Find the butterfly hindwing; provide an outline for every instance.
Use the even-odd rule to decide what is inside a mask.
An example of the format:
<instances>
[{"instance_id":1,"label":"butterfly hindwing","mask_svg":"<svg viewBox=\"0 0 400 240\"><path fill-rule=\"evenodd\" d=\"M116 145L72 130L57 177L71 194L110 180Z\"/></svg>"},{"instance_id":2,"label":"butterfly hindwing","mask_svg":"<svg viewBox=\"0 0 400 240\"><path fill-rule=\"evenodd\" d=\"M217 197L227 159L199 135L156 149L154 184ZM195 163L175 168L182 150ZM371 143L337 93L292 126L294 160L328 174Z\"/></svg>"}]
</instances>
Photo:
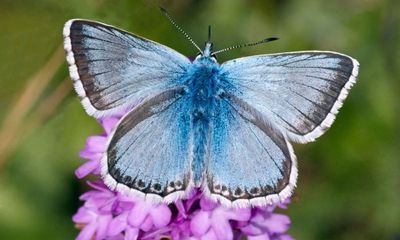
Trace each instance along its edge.
<instances>
[{"instance_id":1,"label":"butterfly hindwing","mask_svg":"<svg viewBox=\"0 0 400 240\"><path fill-rule=\"evenodd\" d=\"M191 179L190 152L191 148L190 129L190 121L188 113L188 102L181 87L163 92L143 102L121 119L110 138L107 151L102 160L102 174L107 185L111 188L129 194L145 196L158 202L162 201L171 202L181 197L190 190Z\"/></svg>"},{"instance_id":2,"label":"butterfly hindwing","mask_svg":"<svg viewBox=\"0 0 400 240\"><path fill-rule=\"evenodd\" d=\"M226 81L222 83L226 89L234 94L253 107L277 125L283 127L290 140L303 143L309 142L320 136L330 127L350 88L355 82L358 72L358 63L355 59L338 53L317 51L308 51L304 52L297 52L267 55L250 56L229 61L221 65L223 74Z\"/></svg>"},{"instance_id":3,"label":"butterfly hindwing","mask_svg":"<svg viewBox=\"0 0 400 240\"><path fill-rule=\"evenodd\" d=\"M214 117L212 122L209 157L207 165L206 182L205 188L211 197L229 206L258 206L284 199L290 195L296 182L297 174L296 159L290 144L280 130L272 125L255 109L233 95L227 94L222 94L220 99L217 103L218 112Z\"/></svg>"},{"instance_id":4,"label":"butterfly hindwing","mask_svg":"<svg viewBox=\"0 0 400 240\"><path fill-rule=\"evenodd\" d=\"M190 62L187 58L174 50L162 45L105 24L84 20L75 19L67 22L64 28L64 47L67 53L67 59L71 77L74 82L74 86L88 114L98 117L112 114L126 109L148 96L153 96L165 90L174 88L178 84L177 80L184 73Z\"/></svg>"}]
</instances>

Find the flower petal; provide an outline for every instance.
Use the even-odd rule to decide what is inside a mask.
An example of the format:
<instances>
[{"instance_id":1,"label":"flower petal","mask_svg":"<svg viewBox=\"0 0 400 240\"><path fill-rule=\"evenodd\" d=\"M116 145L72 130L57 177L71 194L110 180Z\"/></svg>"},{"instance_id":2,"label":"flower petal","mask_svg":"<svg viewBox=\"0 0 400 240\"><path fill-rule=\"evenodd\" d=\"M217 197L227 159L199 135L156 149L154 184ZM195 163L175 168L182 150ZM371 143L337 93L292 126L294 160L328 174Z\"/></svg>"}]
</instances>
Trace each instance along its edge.
<instances>
[{"instance_id":1,"label":"flower petal","mask_svg":"<svg viewBox=\"0 0 400 240\"><path fill-rule=\"evenodd\" d=\"M137 228L134 228L128 227L125 232L125 236L124 240L136 240L138 239L139 231Z\"/></svg>"},{"instance_id":2,"label":"flower petal","mask_svg":"<svg viewBox=\"0 0 400 240\"><path fill-rule=\"evenodd\" d=\"M266 219L262 225L268 227L271 233L284 233L288 230L290 222L290 220L288 216L281 214L272 214L271 217Z\"/></svg>"},{"instance_id":3,"label":"flower petal","mask_svg":"<svg viewBox=\"0 0 400 240\"><path fill-rule=\"evenodd\" d=\"M241 228L241 231L247 235L250 236L262 235L263 233L267 231L267 229L261 228L256 224L250 224L246 226Z\"/></svg>"},{"instance_id":4,"label":"flower petal","mask_svg":"<svg viewBox=\"0 0 400 240\"><path fill-rule=\"evenodd\" d=\"M206 233L210 228L211 223L210 220L210 213L205 211L201 211L201 210L195 214L190 223L190 228L192 232L195 236L200 236Z\"/></svg>"},{"instance_id":5,"label":"flower petal","mask_svg":"<svg viewBox=\"0 0 400 240\"><path fill-rule=\"evenodd\" d=\"M263 235L252 236L248 236L248 240L271 240L271 237L267 234L261 234Z\"/></svg>"},{"instance_id":6,"label":"flower petal","mask_svg":"<svg viewBox=\"0 0 400 240\"><path fill-rule=\"evenodd\" d=\"M73 222L77 223L81 223L85 224L89 223L95 219L96 217L95 215L90 213L88 209L84 207L80 207L82 208L79 208L77 213L72 217Z\"/></svg>"},{"instance_id":7,"label":"flower petal","mask_svg":"<svg viewBox=\"0 0 400 240\"><path fill-rule=\"evenodd\" d=\"M96 190L101 191L99 192L111 193L109 194L114 195L114 194L101 180L98 180L94 181L87 181L87 183L88 185Z\"/></svg>"},{"instance_id":8,"label":"flower petal","mask_svg":"<svg viewBox=\"0 0 400 240\"><path fill-rule=\"evenodd\" d=\"M201 240L221 240L219 239L218 239L214 231L211 230L207 232L207 233L200 237ZM225 240L224 238L223 240Z\"/></svg>"},{"instance_id":9,"label":"flower petal","mask_svg":"<svg viewBox=\"0 0 400 240\"><path fill-rule=\"evenodd\" d=\"M128 223L133 226L136 227L140 227L140 226L145 220L145 219L149 213L150 207L150 205L140 200L138 200L138 201L131 210L128 216Z\"/></svg>"},{"instance_id":10,"label":"flower petal","mask_svg":"<svg viewBox=\"0 0 400 240\"><path fill-rule=\"evenodd\" d=\"M112 130L118 122L119 120L119 118L111 117L107 117L99 120L104 129L106 134L108 135L110 134Z\"/></svg>"},{"instance_id":11,"label":"flower petal","mask_svg":"<svg viewBox=\"0 0 400 240\"><path fill-rule=\"evenodd\" d=\"M170 222L171 218L171 212L167 205L160 205L150 212L151 218L152 216L153 223L156 228L160 228L166 226Z\"/></svg>"},{"instance_id":12,"label":"flower petal","mask_svg":"<svg viewBox=\"0 0 400 240\"><path fill-rule=\"evenodd\" d=\"M91 149L86 149L86 148L84 149L79 152L79 156L84 159L91 160L93 160L100 161L102 154L103 153L97 152L93 152L89 150Z\"/></svg>"},{"instance_id":13,"label":"flower petal","mask_svg":"<svg viewBox=\"0 0 400 240\"><path fill-rule=\"evenodd\" d=\"M250 219L251 215L251 208L240 208L236 209L226 209L226 213L225 214L229 219L239 221L247 221Z\"/></svg>"},{"instance_id":14,"label":"flower petal","mask_svg":"<svg viewBox=\"0 0 400 240\"><path fill-rule=\"evenodd\" d=\"M77 169L76 168L75 174L77 178L81 179L83 178L92 172L99 168L100 164L98 161L90 160L88 161L82 165Z\"/></svg>"},{"instance_id":15,"label":"flower petal","mask_svg":"<svg viewBox=\"0 0 400 240\"><path fill-rule=\"evenodd\" d=\"M115 236L119 234L126 229L127 225L127 213L125 213L118 216L111 220L108 226L108 229L107 234L110 236Z\"/></svg>"},{"instance_id":16,"label":"flower petal","mask_svg":"<svg viewBox=\"0 0 400 240\"><path fill-rule=\"evenodd\" d=\"M111 220L111 215L103 215L98 218L97 223L96 240L101 240L106 238L107 236L107 232L109 223Z\"/></svg>"},{"instance_id":17,"label":"flower petal","mask_svg":"<svg viewBox=\"0 0 400 240\"><path fill-rule=\"evenodd\" d=\"M233 232L230 224L229 223L228 219L224 219L221 215L216 212L216 213L213 214L212 224L212 228L214 231L217 238L217 239L224 240L229 240L233 239Z\"/></svg>"},{"instance_id":18,"label":"flower petal","mask_svg":"<svg viewBox=\"0 0 400 240\"><path fill-rule=\"evenodd\" d=\"M96 224L97 223L93 222L84 227L78 235L76 239L77 240L91 240L95 233L96 229Z\"/></svg>"},{"instance_id":19,"label":"flower petal","mask_svg":"<svg viewBox=\"0 0 400 240\"><path fill-rule=\"evenodd\" d=\"M92 152L97 152L101 153L106 151L107 146L106 145L107 138L104 136L90 136L92 137L88 137L86 143L86 149Z\"/></svg>"},{"instance_id":20,"label":"flower petal","mask_svg":"<svg viewBox=\"0 0 400 240\"><path fill-rule=\"evenodd\" d=\"M150 230L151 228L152 230L153 224L153 220L151 216L149 215L147 215L147 216L140 226L139 228L144 231L146 232Z\"/></svg>"}]
</instances>

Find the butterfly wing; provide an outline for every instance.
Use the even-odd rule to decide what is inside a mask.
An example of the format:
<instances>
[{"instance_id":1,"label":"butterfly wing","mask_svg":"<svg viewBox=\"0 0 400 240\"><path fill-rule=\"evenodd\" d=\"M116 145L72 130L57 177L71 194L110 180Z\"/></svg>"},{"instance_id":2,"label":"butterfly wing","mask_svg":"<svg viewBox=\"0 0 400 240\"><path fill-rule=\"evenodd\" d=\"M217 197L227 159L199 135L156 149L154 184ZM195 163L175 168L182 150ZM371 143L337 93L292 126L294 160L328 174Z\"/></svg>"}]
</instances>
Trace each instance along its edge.
<instances>
[{"instance_id":1,"label":"butterfly wing","mask_svg":"<svg viewBox=\"0 0 400 240\"><path fill-rule=\"evenodd\" d=\"M158 202L163 200L167 202L171 202L185 195L190 190L191 178L190 152L191 148L190 129L190 121L188 111L188 101L181 87L163 92L143 102L123 117L110 137L107 151L102 158L102 174L106 184L111 188L127 194L138 195Z\"/></svg>"},{"instance_id":2,"label":"butterfly wing","mask_svg":"<svg viewBox=\"0 0 400 240\"><path fill-rule=\"evenodd\" d=\"M206 179L204 188L209 196L227 206L241 207L246 206L261 206L270 203L276 203L288 197L295 186L297 175L296 158L289 142L279 129L263 118L262 114L238 98L225 92L217 102L219 110L214 117L212 122L209 157L207 165Z\"/></svg>"},{"instance_id":3,"label":"butterfly wing","mask_svg":"<svg viewBox=\"0 0 400 240\"><path fill-rule=\"evenodd\" d=\"M339 53L318 51L307 51L267 55L252 56L232 60L222 64L223 88L240 98L268 118L278 126L282 126L290 140L302 143L309 142L322 135L332 124L338 111L347 95L348 91L355 82L358 72L358 63L355 59Z\"/></svg>"},{"instance_id":4,"label":"butterfly wing","mask_svg":"<svg viewBox=\"0 0 400 240\"><path fill-rule=\"evenodd\" d=\"M185 71L190 62L186 57L167 47L108 25L85 20L73 19L66 23L64 29L64 47L67 53L67 60L71 77L74 82L74 86L88 114L97 117L108 115L127 109L138 101L148 96L153 96L163 91L176 87L180 77Z\"/></svg>"}]
</instances>

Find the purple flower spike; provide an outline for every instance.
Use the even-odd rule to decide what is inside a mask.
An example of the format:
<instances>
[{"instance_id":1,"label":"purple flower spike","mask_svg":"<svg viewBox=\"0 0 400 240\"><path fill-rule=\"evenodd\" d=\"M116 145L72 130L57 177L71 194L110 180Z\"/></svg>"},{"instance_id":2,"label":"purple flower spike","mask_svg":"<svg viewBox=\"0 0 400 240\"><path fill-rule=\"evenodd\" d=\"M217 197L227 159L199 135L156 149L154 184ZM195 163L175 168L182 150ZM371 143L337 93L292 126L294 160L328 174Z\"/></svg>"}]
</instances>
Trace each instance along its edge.
<instances>
[{"instance_id":1,"label":"purple flower spike","mask_svg":"<svg viewBox=\"0 0 400 240\"><path fill-rule=\"evenodd\" d=\"M270 205L263 208L242 208L238 209L228 208L210 200L204 196L200 189L194 189L188 198L168 205L164 204L155 204L133 197L129 197L108 189L102 180L87 183L92 189L83 194L80 198L84 203L73 217L73 220L81 230L76 240L139 240L146 239L150 240L163 238L177 240L227 240L232 239L239 240L243 239L256 240L289 240L293 238L286 234L290 224L290 220L286 215L273 213L276 207L285 209L289 203L288 201L282 204ZM100 175L100 160L106 149L107 137L109 136L122 115L100 119L99 123L103 126L105 133L88 138L84 149L80 152L80 156L88 161L75 171L77 178L83 178L89 174Z\"/></svg>"}]
</instances>

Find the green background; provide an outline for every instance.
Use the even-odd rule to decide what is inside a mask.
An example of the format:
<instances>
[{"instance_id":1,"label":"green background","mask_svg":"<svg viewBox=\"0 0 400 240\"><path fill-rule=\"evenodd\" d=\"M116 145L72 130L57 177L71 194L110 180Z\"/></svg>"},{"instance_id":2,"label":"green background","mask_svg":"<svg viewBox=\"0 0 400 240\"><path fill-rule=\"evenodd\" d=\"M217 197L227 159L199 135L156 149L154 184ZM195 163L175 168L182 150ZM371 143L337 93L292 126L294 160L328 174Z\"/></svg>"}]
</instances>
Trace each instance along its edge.
<instances>
[{"instance_id":1,"label":"green background","mask_svg":"<svg viewBox=\"0 0 400 240\"><path fill-rule=\"evenodd\" d=\"M301 1L288 0L262 1L196 1L184 0L180 1L74 0L67 1L47 0L0 0L0 141L3 145L0 152L0 239L73 239L77 233L70 218L81 204L77 198L85 189L85 181L76 180L73 172L83 161L77 156L87 136L100 133L101 129L93 118L86 115L71 87L63 52L60 48L62 44L62 30L64 22L70 18L88 18L114 25L169 46L188 56L196 55L196 49L175 30L158 9L159 5L166 7L179 24L202 46L207 37L207 25L212 24L215 49L278 35L281 40L256 47L235 50L219 55L220 62L245 55L315 49L342 52L360 60L360 71L358 82L351 91L333 127L315 143L295 146L299 167L299 177L297 190L289 209L284 211L293 221L289 232L298 239L400 239L400 142L399 138L400 14L400 1L393 0Z\"/></svg>"}]
</instances>

